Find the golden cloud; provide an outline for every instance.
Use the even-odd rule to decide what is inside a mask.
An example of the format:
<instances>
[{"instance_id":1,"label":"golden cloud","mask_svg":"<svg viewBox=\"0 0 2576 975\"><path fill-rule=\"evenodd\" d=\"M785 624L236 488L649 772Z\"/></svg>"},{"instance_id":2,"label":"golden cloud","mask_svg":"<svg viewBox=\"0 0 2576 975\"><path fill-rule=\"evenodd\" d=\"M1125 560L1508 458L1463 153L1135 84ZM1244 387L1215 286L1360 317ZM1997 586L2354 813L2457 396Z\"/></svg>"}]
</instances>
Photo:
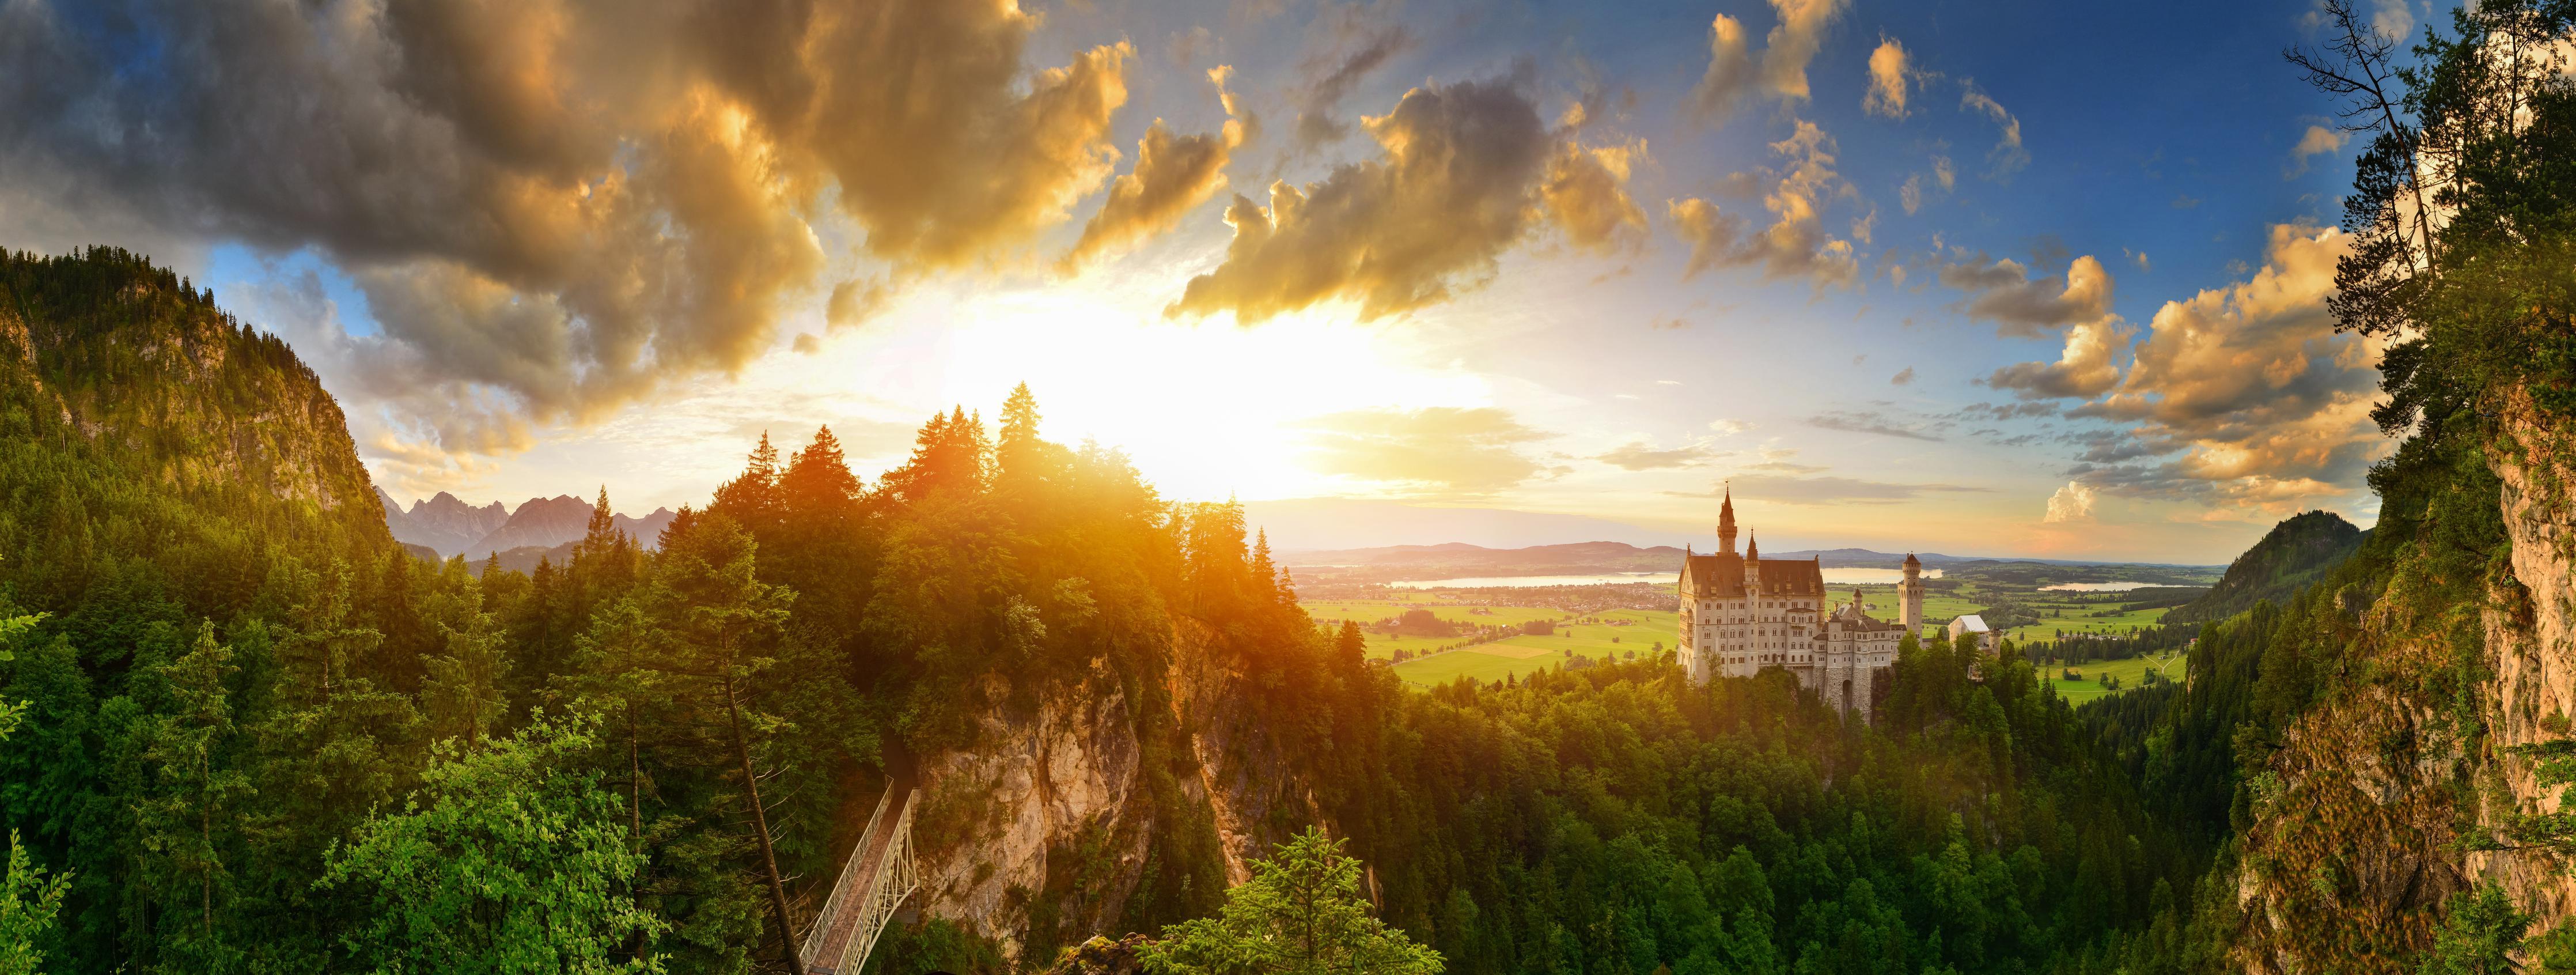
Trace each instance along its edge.
<instances>
[{"instance_id":1,"label":"golden cloud","mask_svg":"<svg viewBox=\"0 0 2576 975\"><path fill-rule=\"evenodd\" d=\"M2338 332L2325 300L2334 293L2335 262L2350 249L2350 236L2337 229L2284 224L2271 228L2265 265L2246 280L2163 305L2126 376L2108 396L2069 414L2134 422L2131 433L2149 454L2180 453L2174 461L2153 465L2117 464L2078 468L2092 486L2145 492L2209 490L2271 510L2293 508L2308 499L2355 491L2367 464L2389 445L2367 416L2376 398L2379 359L2386 345L2378 339Z\"/></svg>"},{"instance_id":2,"label":"golden cloud","mask_svg":"<svg viewBox=\"0 0 2576 975\"><path fill-rule=\"evenodd\" d=\"M735 370L774 344L782 301L813 286L827 262L812 221L831 200L896 276L1016 261L1113 173L1108 124L1127 99L1128 45L1089 47L1059 66L1030 65L1026 48L1039 19L1006 0L839 0L794 4L467 2L296 4L211 0L152 8L130 24L132 39L164 53L163 83L124 84L110 38L41 12L13 19L13 56L0 59L0 119L13 186L0 188L0 214L55 212L23 186L92 201L83 218L96 226L145 227L179 240L238 239L279 252L311 247L360 282L383 332L344 348L375 363L361 404L398 410L453 451L508 450L523 441L505 431L474 432L454 417L515 413L517 422L587 421L653 393L676 376ZM1144 220L1157 199L1147 186L1113 204Z\"/></svg>"},{"instance_id":3,"label":"golden cloud","mask_svg":"<svg viewBox=\"0 0 2576 975\"><path fill-rule=\"evenodd\" d=\"M1713 17L1710 36L1710 62L1690 96L1691 115L1708 124L1722 123L1757 85L1766 94L1785 103L1807 101L1811 93L1806 71L1822 44L1824 34L1847 6L1846 0L1771 0L1778 22L1765 38L1765 48L1758 60L1751 53L1743 23L1722 13Z\"/></svg>"},{"instance_id":4,"label":"golden cloud","mask_svg":"<svg viewBox=\"0 0 2576 975\"><path fill-rule=\"evenodd\" d=\"M1898 40L1884 38L1872 52L1867 63L1869 85L1864 96L1863 106L1865 113L1901 120L1908 116L1908 91L1909 73L1907 52Z\"/></svg>"},{"instance_id":5,"label":"golden cloud","mask_svg":"<svg viewBox=\"0 0 2576 975\"><path fill-rule=\"evenodd\" d=\"M1489 407L1435 407L1416 410L1378 409L1338 413L1308 421L1306 464L1316 472L1405 486L1419 492L1456 495L1489 493L1527 481L1543 472L1540 464L1519 450L1521 445L1553 438L1552 434L1526 427L1505 410Z\"/></svg>"},{"instance_id":6,"label":"golden cloud","mask_svg":"<svg viewBox=\"0 0 2576 975\"><path fill-rule=\"evenodd\" d=\"M1354 300L1363 319L1402 313L1445 299L1456 289L1477 286L1492 275L1500 255L1544 219L1560 219L1578 245L1616 242L1633 206L1621 188L1630 153L1643 149L1588 150L1572 146L1543 124L1531 99L1509 81L1420 86L1406 93L1390 113L1361 121L1380 148L1378 157L1340 166L1324 179L1302 187L1274 181L1267 209L1238 193L1225 213L1235 235L1220 266L1191 280L1165 313L1175 317L1230 312L1245 325L1330 300Z\"/></svg>"},{"instance_id":7,"label":"golden cloud","mask_svg":"<svg viewBox=\"0 0 2576 975\"><path fill-rule=\"evenodd\" d=\"M1115 180L1101 209L1089 220L1076 244L1059 265L1069 270L1104 252L1127 246L1170 229L1190 210L1212 197L1227 182L1223 172L1233 150L1243 142L1245 126L1238 120L1229 120L1218 133L1176 137L1157 119L1140 142L1134 171ZM1221 67L1209 73L1221 86L1227 70Z\"/></svg>"},{"instance_id":8,"label":"golden cloud","mask_svg":"<svg viewBox=\"0 0 2576 975\"><path fill-rule=\"evenodd\" d=\"M1994 388L2014 390L2022 399L2077 398L2088 399L2109 391L2121 381L2117 356L2127 346L2135 331L2113 317L2074 325L2068 329L2061 358L2054 362L2029 362L2003 367L1987 378L1986 383Z\"/></svg>"},{"instance_id":9,"label":"golden cloud","mask_svg":"<svg viewBox=\"0 0 2576 975\"><path fill-rule=\"evenodd\" d=\"M1773 182L1762 198L1774 221L1762 231L1747 233L1747 222L1700 198L1668 202L1667 213L1677 236L1692 247L1684 279L1713 268L1761 264L1767 277L1809 279L1818 289L1856 285L1859 271L1854 245L1823 230L1822 210L1832 199L1853 194L1835 170L1834 140L1812 123L1800 120L1791 136L1769 147L1787 161L1782 169L1764 171ZM1855 223L1855 231L1865 229L1866 223Z\"/></svg>"},{"instance_id":10,"label":"golden cloud","mask_svg":"<svg viewBox=\"0 0 2576 975\"><path fill-rule=\"evenodd\" d=\"M1645 154L1644 142L1587 149L1571 141L1562 144L1552 161L1540 194L1551 216L1577 248L1603 252L1632 250L1641 244L1646 232L1645 213L1627 193L1626 186L1633 162Z\"/></svg>"}]
</instances>

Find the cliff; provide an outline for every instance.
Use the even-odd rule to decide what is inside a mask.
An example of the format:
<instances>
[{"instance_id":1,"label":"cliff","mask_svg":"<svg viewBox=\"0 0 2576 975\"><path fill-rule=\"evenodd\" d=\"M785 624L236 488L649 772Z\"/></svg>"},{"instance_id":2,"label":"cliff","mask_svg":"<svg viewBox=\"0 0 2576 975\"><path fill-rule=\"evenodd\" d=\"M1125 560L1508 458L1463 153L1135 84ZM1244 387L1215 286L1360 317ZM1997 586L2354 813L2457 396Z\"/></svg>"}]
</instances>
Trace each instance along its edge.
<instances>
[{"instance_id":1,"label":"cliff","mask_svg":"<svg viewBox=\"0 0 2576 975\"><path fill-rule=\"evenodd\" d=\"M2278 655L2306 648L2314 662L2315 703L2289 721L2245 788L2241 860L2233 881L2243 926L2235 933L2237 960L2252 972L2397 971L2431 940L2446 899L2486 880L2498 882L2534 917L2532 932L2547 930L2576 913L2576 883L2548 855L2495 842L2511 814L2558 810L2557 787L2540 785L2515 747L2565 735L2576 698L2576 535L2567 488L2576 464L2568 427L2542 419L2525 400L2506 411L2495 434L2413 511L2394 498L2381 526L2358 560L2363 570L2327 577L2334 591L2313 593L2314 613L2289 619L2263 661L2269 681Z\"/></svg>"},{"instance_id":2,"label":"cliff","mask_svg":"<svg viewBox=\"0 0 2576 975\"><path fill-rule=\"evenodd\" d=\"M1058 947L1131 930L1135 901L1186 896L1209 898L1249 876L1248 864L1319 814L1296 769L1245 706L1246 679L1211 650L1212 634L1194 620L1176 620L1164 673L1121 675L1100 658L1083 678L1040 691L1033 703L1013 706L1011 689L992 677L985 697L1001 703L981 716L973 743L919 759L923 804L916 818L924 889L916 901L925 919L944 919L997 944L1013 962L1050 963Z\"/></svg>"}]
</instances>

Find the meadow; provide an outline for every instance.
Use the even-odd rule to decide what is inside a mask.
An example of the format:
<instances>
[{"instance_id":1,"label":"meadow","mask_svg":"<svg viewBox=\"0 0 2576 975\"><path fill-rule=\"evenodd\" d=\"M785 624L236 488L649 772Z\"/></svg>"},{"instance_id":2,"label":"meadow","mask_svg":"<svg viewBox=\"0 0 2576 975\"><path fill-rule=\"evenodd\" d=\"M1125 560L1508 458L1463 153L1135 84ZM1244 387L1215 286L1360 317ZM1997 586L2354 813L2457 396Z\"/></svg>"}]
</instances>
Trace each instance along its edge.
<instances>
[{"instance_id":1,"label":"meadow","mask_svg":"<svg viewBox=\"0 0 2576 975\"><path fill-rule=\"evenodd\" d=\"M1557 632L1547 635L1518 634L1483 643L1469 643L1473 636L1396 636L1370 629L1365 636L1368 658L1391 661L1399 649L1411 657L1392 668L1409 685L1429 688L1462 677L1491 682L1563 665L1577 657L1599 660L1670 649L1678 643L1678 612L1669 610L1614 609L1582 614L1557 607L1481 604L1450 590L1397 591L1381 598L1311 600L1301 604L1319 624L1338 627L1340 620L1357 620L1364 628L1414 609L1427 609L1440 619L1464 625L1522 625L1535 620L1557 620ZM1987 581L1960 581L1926 594L1925 618L1940 622L2008 599L2040 614L2040 622L2007 630L2006 637L2020 643L2051 640L2067 634L2114 634L2157 624L2167 609L2123 610L2122 594L2042 591L2027 586ZM2095 678L2104 670L2118 676L2124 689L2137 686L2145 670L2169 661L2171 657L2089 663L2081 680L2055 680L2060 695L2077 703L2107 694ZM1893 585L1833 586L1832 601L1842 604L1857 587L1870 614L1883 620L1897 617L1898 599Z\"/></svg>"},{"instance_id":2,"label":"meadow","mask_svg":"<svg viewBox=\"0 0 2576 975\"><path fill-rule=\"evenodd\" d=\"M2165 653L2110 661L2092 661L2072 666L2082 675L2080 680L2068 680L2058 675L2068 668L2064 665L2044 665L2040 668L2059 695L2071 704L2078 704L2113 693L2102 685L2100 678L2106 674L2117 678L2123 691L2141 686L2146 672L2152 669L2166 677L2178 680L2184 677L2184 653Z\"/></svg>"}]
</instances>

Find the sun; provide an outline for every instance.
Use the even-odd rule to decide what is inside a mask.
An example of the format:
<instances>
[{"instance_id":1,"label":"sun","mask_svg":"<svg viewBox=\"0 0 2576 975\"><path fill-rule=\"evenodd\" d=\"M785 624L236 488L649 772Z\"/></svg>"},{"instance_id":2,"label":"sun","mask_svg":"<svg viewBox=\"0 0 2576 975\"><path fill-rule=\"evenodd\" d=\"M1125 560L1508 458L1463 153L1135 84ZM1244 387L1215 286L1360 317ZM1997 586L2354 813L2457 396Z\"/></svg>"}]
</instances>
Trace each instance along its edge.
<instances>
[{"instance_id":1,"label":"sun","mask_svg":"<svg viewBox=\"0 0 2576 975\"><path fill-rule=\"evenodd\" d=\"M1073 445L1089 440L1124 451L1147 479L1175 499L1269 499L1353 493L1348 480L1317 473L1303 464L1312 419L1353 410L1490 404L1494 393L1486 377L1439 361L1399 324L1359 321L1349 308L1314 309L1244 328L1222 318L1193 321L1165 318L1147 296L1126 296L1071 281L1045 287L959 296L953 303L902 308L826 353L852 370L828 369L817 378L837 382L891 358L903 364L878 395L933 409L956 403L991 414L1012 388L1025 381L1039 400L1046 437Z\"/></svg>"}]
</instances>

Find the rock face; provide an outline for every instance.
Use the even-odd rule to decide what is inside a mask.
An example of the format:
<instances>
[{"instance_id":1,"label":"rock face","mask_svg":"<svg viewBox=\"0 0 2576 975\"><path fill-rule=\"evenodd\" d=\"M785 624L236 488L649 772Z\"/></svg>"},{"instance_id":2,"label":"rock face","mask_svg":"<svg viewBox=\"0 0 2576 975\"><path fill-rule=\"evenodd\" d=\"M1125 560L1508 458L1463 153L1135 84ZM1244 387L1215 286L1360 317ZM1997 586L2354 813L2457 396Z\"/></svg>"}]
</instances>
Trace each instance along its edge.
<instances>
[{"instance_id":1,"label":"rock face","mask_svg":"<svg viewBox=\"0 0 2576 975\"><path fill-rule=\"evenodd\" d=\"M1050 870L1069 866L1049 859L1087 853L1100 862L1082 865L1104 883L1083 891L1095 906L1094 917L1063 919L1081 926L1113 919L1139 875L1154 816L1149 803L1133 802L1140 754L1137 722L1125 695L1104 671L1039 703L1032 713L1015 714L1005 707L982 717L978 745L926 759L920 772L926 800L916 815L916 834L932 832L946 841L922 843L924 913L947 918L1001 944L1007 957L1020 958L1034 900L1048 892ZM1008 688L988 687L990 698L1005 699Z\"/></svg>"},{"instance_id":2,"label":"rock face","mask_svg":"<svg viewBox=\"0 0 2576 975\"><path fill-rule=\"evenodd\" d=\"M2480 614L2494 686L2487 715L2489 775L2501 787L2478 812L2481 823L2492 826L2509 812L2558 812L2557 788L2536 784L2531 761L2509 753L2513 747L2568 736L2567 718L2576 717L2576 523L2575 506L2576 450L2568 430L2543 428L2525 415L2513 425L2509 449L2497 451L2492 466L2502 483L2500 504L2505 530L2512 543L2512 575L2522 589ZM2576 885L2561 865L2544 863L2529 855L2478 853L2467 858L2471 873L2499 880L2536 919L2534 930L2543 930L2576 912Z\"/></svg>"},{"instance_id":3,"label":"rock face","mask_svg":"<svg viewBox=\"0 0 2576 975\"><path fill-rule=\"evenodd\" d=\"M1320 822L1323 817L1310 789L1296 774L1275 739L1264 731L1252 711L1234 705L1242 678L1205 652L1177 654L1170 677L1175 712L1199 775L1186 785L1207 800L1230 886L1249 879L1249 863L1269 854L1274 846L1289 839L1282 822ZM1204 634L1195 634L1185 645L1204 645Z\"/></svg>"},{"instance_id":4,"label":"rock face","mask_svg":"<svg viewBox=\"0 0 2576 975\"><path fill-rule=\"evenodd\" d=\"M997 942L1014 963L1046 964L1051 958L1024 957L1034 944L1078 943L1085 935L1125 931L1119 921L1147 873L1154 843L1168 832L1195 831L1221 852L1229 884L1248 877L1247 863L1287 837L1285 823L1316 820L1308 790L1240 702L1244 679L1203 651L1207 636L1183 620L1174 640L1169 673L1144 676L1171 690L1165 713L1150 710L1101 662L1083 680L1051 689L1030 706L998 705L982 716L974 744L921 758L919 774L924 797L915 817L922 871L921 910ZM1160 797L1143 782L1149 754L1169 756L1180 788ZM996 678L984 689L986 700L1009 702L1012 690Z\"/></svg>"},{"instance_id":5,"label":"rock face","mask_svg":"<svg viewBox=\"0 0 2576 975\"><path fill-rule=\"evenodd\" d=\"M2397 971L2430 940L2444 902L2453 894L2489 880L2502 884L2543 932L2576 912L2576 888L2564 865L2529 851L2462 851L2462 835L2494 836L2510 814L2558 811L2557 787L2540 786L2516 746L2565 737L2576 708L2576 518L2570 518L2576 451L2570 430L2541 423L2527 407L2509 411L2486 462L2501 484L2496 511L2510 549L2510 565L2481 579L2443 580L2400 560L2385 591L2366 607L2341 599L2342 619L2317 637L2340 644L2342 679L2356 687L2302 713L2254 784L2237 885L2243 925L2237 936L2237 961L2255 972ZM2463 722L2457 679L2465 658L2480 672L2466 690L2475 721ZM2455 595L2463 582L2484 592L2468 600Z\"/></svg>"}]
</instances>

